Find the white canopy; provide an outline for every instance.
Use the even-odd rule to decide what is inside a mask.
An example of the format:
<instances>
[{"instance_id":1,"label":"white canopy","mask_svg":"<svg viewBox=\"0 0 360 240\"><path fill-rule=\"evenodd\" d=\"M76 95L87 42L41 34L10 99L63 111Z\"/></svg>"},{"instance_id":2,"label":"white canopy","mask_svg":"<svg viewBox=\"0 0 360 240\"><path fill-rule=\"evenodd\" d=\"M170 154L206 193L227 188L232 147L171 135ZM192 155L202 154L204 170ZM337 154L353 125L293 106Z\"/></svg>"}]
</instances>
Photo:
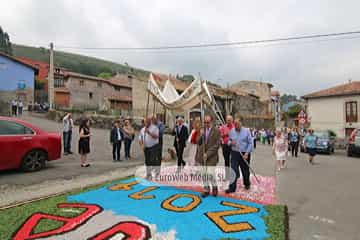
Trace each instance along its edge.
<instances>
[{"instance_id":1,"label":"white canopy","mask_svg":"<svg viewBox=\"0 0 360 240\"><path fill-rule=\"evenodd\" d=\"M179 95L174 86L168 78L162 91L154 79L152 72L149 77L148 86L148 91L164 106L170 110L176 110L178 111L189 110L201 103L201 99L210 105L216 116L222 120L222 116L219 116L219 109L214 98L209 89L206 83L200 80L201 79L196 79Z\"/></svg>"}]
</instances>

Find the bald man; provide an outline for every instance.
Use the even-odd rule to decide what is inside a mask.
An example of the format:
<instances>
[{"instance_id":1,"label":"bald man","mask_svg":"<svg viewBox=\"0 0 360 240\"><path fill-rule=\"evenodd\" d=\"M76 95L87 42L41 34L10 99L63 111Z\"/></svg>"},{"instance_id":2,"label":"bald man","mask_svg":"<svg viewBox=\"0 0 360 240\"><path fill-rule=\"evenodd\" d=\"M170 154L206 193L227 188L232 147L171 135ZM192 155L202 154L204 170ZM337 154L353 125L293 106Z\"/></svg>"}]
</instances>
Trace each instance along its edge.
<instances>
[{"instance_id":1,"label":"bald man","mask_svg":"<svg viewBox=\"0 0 360 240\"><path fill-rule=\"evenodd\" d=\"M226 179L229 179L230 171L230 162L231 146L228 145L229 138L229 134L230 132L234 127L233 121L233 117L231 115L227 115L226 118L226 124L225 124L220 127L221 137L221 143L222 151L225 163L226 171Z\"/></svg>"},{"instance_id":2,"label":"bald man","mask_svg":"<svg viewBox=\"0 0 360 240\"><path fill-rule=\"evenodd\" d=\"M232 193L236 191L237 181L240 176L239 167L240 167L242 175L243 183L246 190L250 189L250 173L249 169L250 161L250 155L253 149L253 142L251 134L249 129L242 126L241 120L237 119L234 123L235 127L231 131L229 134L229 144L232 148L231 155L231 169L235 172L236 176L235 177L235 181L229 184L229 188L226 191L226 193Z\"/></svg>"},{"instance_id":3,"label":"bald man","mask_svg":"<svg viewBox=\"0 0 360 240\"><path fill-rule=\"evenodd\" d=\"M144 122L145 126L141 129L139 136L139 143L142 147L143 146L145 158L146 174L148 179L152 179L152 173L155 169L156 174L160 174L160 167L161 163L158 158L159 133L159 129L154 123L152 119L152 117L147 117Z\"/></svg>"}]
</instances>

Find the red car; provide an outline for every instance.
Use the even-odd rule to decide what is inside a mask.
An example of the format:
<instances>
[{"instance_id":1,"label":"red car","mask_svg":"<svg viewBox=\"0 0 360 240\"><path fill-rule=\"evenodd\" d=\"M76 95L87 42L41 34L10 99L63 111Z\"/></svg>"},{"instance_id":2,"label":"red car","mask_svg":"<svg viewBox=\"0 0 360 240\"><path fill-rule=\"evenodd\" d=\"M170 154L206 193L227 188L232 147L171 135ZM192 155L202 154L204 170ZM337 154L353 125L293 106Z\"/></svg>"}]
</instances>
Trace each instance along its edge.
<instances>
[{"instance_id":1,"label":"red car","mask_svg":"<svg viewBox=\"0 0 360 240\"><path fill-rule=\"evenodd\" d=\"M60 133L52 133L46 132L24 121L15 118L1 117L0 115L0 170L11 169L16 169L20 168L24 171L30 172L39 170L45 167L46 161L55 160L61 158L61 137Z\"/></svg>"}]
</instances>

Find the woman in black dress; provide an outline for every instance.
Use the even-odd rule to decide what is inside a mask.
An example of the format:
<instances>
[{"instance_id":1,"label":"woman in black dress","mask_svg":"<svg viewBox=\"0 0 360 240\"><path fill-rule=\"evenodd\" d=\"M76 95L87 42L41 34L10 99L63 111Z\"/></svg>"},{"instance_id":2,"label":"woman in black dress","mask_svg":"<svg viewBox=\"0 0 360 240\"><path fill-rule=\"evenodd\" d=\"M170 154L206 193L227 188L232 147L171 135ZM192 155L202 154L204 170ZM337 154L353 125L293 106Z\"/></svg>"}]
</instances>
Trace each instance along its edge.
<instances>
[{"instance_id":1,"label":"woman in black dress","mask_svg":"<svg viewBox=\"0 0 360 240\"><path fill-rule=\"evenodd\" d=\"M78 146L79 148L79 153L81 156L81 167L89 167L90 165L91 164L87 163L87 154L90 153L90 135L91 137L90 130L90 120L88 119L86 119L82 121L79 128L79 133L80 137Z\"/></svg>"}]
</instances>

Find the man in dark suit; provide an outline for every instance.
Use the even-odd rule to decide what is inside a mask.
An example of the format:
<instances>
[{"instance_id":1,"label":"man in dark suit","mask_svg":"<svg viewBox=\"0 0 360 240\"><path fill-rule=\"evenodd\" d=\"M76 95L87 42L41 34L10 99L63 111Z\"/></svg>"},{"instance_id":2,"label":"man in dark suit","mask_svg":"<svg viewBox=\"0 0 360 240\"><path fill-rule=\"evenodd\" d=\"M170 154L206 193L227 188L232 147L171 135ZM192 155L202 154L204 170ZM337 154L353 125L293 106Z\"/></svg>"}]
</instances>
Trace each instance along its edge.
<instances>
[{"instance_id":1,"label":"man in dark suit","mask_svg":"<svg viewBox=\"0 0 360 240\"><path fill-rule=\"evenodd\" d=\"M187 127L184 125L184 121L182 117L178 117L176 123L177 121L177 123L172 133L175 137L174 142L174 146L176 150L177 156L177 161L178 167L185 166L186 163L185 162L183 159L183 153L186 146L186 140L187 142L189 136Z\"/></svg>"},{"instance_id":2,"label":"man in dark suit","mask_svg":"<svg viewBox=\"0 0 360 240\"><path fill-rule=\"evenodd\" d=\"M116 120L110 134L110 141L113 146L113 152L112 150L113 156L113 161L121 161L120 156L121 144L124 137L122 130L120 127L120 120Z\"/></svg>"}]
</instances>

